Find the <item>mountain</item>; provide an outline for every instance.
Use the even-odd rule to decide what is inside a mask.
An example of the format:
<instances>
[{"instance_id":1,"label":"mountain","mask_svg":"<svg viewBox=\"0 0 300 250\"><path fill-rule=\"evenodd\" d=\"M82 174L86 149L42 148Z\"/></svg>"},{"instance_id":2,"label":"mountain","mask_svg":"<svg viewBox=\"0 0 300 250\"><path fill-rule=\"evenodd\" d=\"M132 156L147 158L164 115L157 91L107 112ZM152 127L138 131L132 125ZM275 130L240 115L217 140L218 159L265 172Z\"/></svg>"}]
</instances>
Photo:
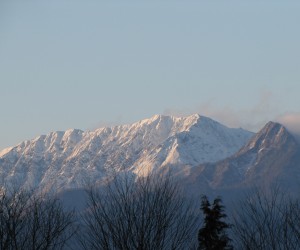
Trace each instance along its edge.
<instances>
[{"instance_id":1,"label":"mountain","mask_svg":"<svg viewBox=\"0 0 300 250\"><path fill-rule=\"evenodd\" d=\"M21 186L40 187L48 189L55 188L55 189L80 188L87 182L100 183L111 173L117 171L129 171L139 175L146 175L149 171L170 169L181 176L188 176L193 168L203 163L208 162L212 163L227 158L235 153L248 142L253 133L242 129L229 128L209 118L197 114L186 117L177 117L157 115L147 119L128 125L100 128L93 131L83 131L74 129L63 132L55 132L40 136L32 140L23 142L14 147L6 149L0 152L0 183L16 183Z\"/></svg>"},{"instance_id":2,"label":"mountain","mask_svg":"<svg viewBox=\"0 0 300 250\"><path fill-rule=\"evenodd\" d=\"M218 162L206 164L201 164L193 169L191 175L187 178L186 182L194 188L198 188L200 182L203 188L214 190L218 193L219 191L224 192L224 190L240 190L256 186L269 187L276 184L294 191L298 190L300 186L300 147L298 141L289 133L285 127L277 123L269 122L256 134L251 138L249 142L236 153L229 157Z\"/></svg>"}]
</instances>

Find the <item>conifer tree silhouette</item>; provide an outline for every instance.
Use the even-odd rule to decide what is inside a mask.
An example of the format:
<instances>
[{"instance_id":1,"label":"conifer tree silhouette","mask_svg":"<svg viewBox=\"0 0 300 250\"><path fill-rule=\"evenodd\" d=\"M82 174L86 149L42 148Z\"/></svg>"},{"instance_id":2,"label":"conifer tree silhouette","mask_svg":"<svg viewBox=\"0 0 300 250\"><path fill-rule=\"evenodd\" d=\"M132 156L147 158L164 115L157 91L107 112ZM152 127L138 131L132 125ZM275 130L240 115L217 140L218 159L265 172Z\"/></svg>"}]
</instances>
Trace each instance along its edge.
<instances>
[{"instance_id":1,"label":"conifer tree silhouette","mask_svg":"<svg viewBox=\"0 0 300 250\"><path fill-rule=\"evenodd\" d=\"M226 233L226 230L232 227L223 220L227 217L224 211L224 207L221 203L223 202L218 196L211 205L207 197L208 196L202 196L201 209L205 217L203 227L199 230L198 235L198 240L199 244L198 246L198 250L231 250L234 248L230 244L231 240Z\"/></svg>"}]
</instances>

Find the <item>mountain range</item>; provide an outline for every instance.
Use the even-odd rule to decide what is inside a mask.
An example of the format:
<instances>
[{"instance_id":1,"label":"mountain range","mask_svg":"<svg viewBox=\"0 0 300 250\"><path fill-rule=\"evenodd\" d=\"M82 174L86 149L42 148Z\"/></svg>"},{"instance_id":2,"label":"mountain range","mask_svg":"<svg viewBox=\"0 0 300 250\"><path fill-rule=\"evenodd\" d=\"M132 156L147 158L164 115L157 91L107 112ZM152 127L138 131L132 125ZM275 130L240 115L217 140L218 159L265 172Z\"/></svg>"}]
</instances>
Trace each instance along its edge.
<instances>
[{"instance_id":1,"label":"mountain range","mask_svg":"<svg viewBox=\"0 0 300 250\"><path fill-rule=\"evenodd\" d=\"M297 188L300 175L300 147L298 142L295 138L285 127L280 124L272 122L267 123L259 132L255 133L239 128L229 128L207 117L196 114L186 117L178 117L158 115L132 124L100 128L93 131L72 130L53 132L19 144L14 147L5 149L0 152L0 186L16 182L18 186L31 187L38 187L48 190L53 189L58 190L79 189L89 182L101 184L111 173L129 172L139 176L143 176L154 171L170 171L181 179L184 184L192 190L198 189L220 191L241 189L258 185L270 185L277 182L286 186Z\"/></svg>"}]
</instances>

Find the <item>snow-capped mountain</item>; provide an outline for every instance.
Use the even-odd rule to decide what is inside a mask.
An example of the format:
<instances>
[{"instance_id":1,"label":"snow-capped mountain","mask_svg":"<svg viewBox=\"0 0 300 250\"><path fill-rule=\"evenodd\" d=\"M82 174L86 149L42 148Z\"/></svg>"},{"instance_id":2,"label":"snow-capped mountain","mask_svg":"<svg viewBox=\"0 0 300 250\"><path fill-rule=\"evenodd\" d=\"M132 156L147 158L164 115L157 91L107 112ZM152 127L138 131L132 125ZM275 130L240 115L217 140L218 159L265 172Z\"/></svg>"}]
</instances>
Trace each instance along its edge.
<instances>
[{"instance_id":1,"label":"snow-capped mountain","mask_svg":"<svg viewBox=\"0 0 300 250\"><path fill-rule=\"evenodd\" d=\"M268 188L275 184L293 191L300 189L300 146L296 139L289 133L285 127L277 123L269 122L256 134L251 138L249 142L236 153L229 157L216 163L202 164L192 169L192 173L186 180L188 184L198 188L200 182L204 188L208 187L213 190L218 190L222 192L225 190L239 190L259 186Z\"/></svg>"},{"instance_id":2,"label":"snow-capped mountain","mask_svg":"<svg viewBox=\"0 0 300 250\"><path fill-rule=\"evenodd\" d=\"M226 158L237 152L242 146L246 144L253 133L242 129L229 128L209 118L197 114L186 117L177 117L157 115L147 119L128 125L100 128L94 131L68 130L64 132L53 132L47 135L40 136L32 140L23 142L14 147L6 149L0 152L0 183L15 183L28 186L61 189L82 187L87 182L100 182L104 179L113 171L132 171L139 175L147 174L149 171L170 168L183 175L188 175L192 168L206 162L215 162Z\"/></svg>"}]
</instances>

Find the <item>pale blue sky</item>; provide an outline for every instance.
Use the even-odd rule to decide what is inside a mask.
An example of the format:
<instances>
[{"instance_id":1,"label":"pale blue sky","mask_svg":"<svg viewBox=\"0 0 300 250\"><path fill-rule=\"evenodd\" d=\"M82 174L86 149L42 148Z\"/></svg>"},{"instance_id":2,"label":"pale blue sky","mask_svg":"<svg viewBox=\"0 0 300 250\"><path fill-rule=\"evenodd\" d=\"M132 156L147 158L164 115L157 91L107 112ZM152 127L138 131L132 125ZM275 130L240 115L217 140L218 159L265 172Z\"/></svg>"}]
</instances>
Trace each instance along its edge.
<instances>
[{"instance_id":1,"label":"pale blue sky","mask_svg":"<svg viewBox=\"0 0 300 250\"><path fill-rule=\"evenodd\" d=\"M152 1L40 0L0 0L0 102L1 110L0 149L13 145L27 139L56 130L65 130L69 128L93 129L106 124L125 123L132 122L158 114L180 114L199 113L213 118L230 126L240 126L255 131L267 121L279 119L288 115L294 121L299 119L300 105L298 96L300 92L300 2L287 0L253 1L210 1L172 0Z\"/></svg>"}]
</instances>

